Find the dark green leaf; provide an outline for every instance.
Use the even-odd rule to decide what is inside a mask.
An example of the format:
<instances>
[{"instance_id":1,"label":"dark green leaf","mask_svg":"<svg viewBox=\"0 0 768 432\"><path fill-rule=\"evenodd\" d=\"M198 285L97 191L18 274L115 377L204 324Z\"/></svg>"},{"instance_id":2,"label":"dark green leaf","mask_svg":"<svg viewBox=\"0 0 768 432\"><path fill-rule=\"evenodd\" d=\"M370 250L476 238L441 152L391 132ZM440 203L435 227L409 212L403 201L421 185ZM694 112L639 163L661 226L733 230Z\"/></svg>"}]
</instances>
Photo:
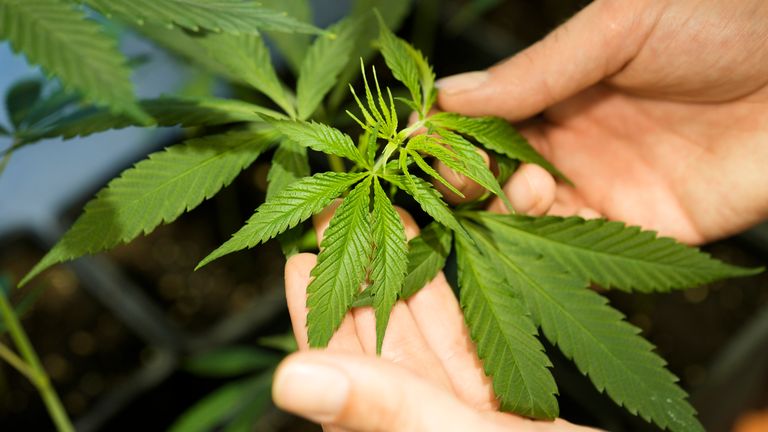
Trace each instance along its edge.
<instances>
[{"instance_id":1,"label":"dark green leaf","mask_svg":"<svg viewBox=\"0 0 768 432\"><path fill-rule=\"evenodd\" d=\"M233 132L194 139L153 154L121 174L100 191L85 207L84 212L62 238L22 280L22 285L51 265L109 249L121 243L127 242L142 234L146 234L162 223L169 223L185 212L192 209L230 183L241 170L248 166L263 152L274 144L270 138L262 134L245 131Z\"/></svg>"},{"instance_id":2,"label":"dark green leaf","mask_svg":"<svg viewBox=\"0 0 768 432\"><path fill-rule=\"evenodd\" d=\"M420 235L409 241L408 262L407 274L402 288L401 298L406 299L413 295L434 278L445 265L446 260L451 251L452 237L451 231L444 228L438 223L432 222L422 230Z\"/></svg>"},{"instance_id":3,"label":"dark green leaf","mask_svg":"<svg viewBox=\"0 0 768 432\"><path fill-rule=\"evenodd\" d=\"M459 237L457 241L457 256L461 306L472 338L475 343L486 374L492 378L494 390L503 410L538 419L552 419L558 416L557 389L554 380L548 369L551 365L537 336L537 331L518 294L507 288L502 271L493 262L493 257L481 254L474 245Z\"/></svg>"}]
</instances>

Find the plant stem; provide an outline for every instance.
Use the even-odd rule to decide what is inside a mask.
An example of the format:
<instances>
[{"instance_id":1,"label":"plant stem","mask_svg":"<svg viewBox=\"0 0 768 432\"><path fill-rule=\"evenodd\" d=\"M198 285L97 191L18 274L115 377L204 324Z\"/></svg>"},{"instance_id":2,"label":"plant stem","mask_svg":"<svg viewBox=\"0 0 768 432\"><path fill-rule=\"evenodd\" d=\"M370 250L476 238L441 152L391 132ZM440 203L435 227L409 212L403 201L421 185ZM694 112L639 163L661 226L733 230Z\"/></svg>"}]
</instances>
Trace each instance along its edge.
<instances>
[{"instance_id":1,"label":"plant stem","mask_svg":"<svg viewBox=\"0 0 768 432\"><path fill-rule=\"evenodd\" d=\"M346 172L343 161L339 156L335 155L328 155L327 157L331 170L335 172Z\"/></svg>"},{"instance_id":2,"label":"plant stem","mask_svg":"<svg viewBox=\"0 0 768 432\"><path fill-rule=\"evenodd\" d=\"M0 314L4 318L9 334L17 347L28 368L36 378L31 380L37 388L56 427L59 432L74 432L74 428L68 416L65 411L57 394L52 386L49 378L43 367L26 334L19 322L5 295L0 292Z\"/></svg>"},{"instance_id":3,"label":"plant stem","mask_svg":"<svg viewBox=\"0 0 768 432\"><path fill-rule=\"evenodd\" d=\"M37 382L37 377L32 369L19 357L8 347L4 344L0 342L0 358L4 360L18 371L28 378L33 384Z\"/></svg>"}]
</instances>

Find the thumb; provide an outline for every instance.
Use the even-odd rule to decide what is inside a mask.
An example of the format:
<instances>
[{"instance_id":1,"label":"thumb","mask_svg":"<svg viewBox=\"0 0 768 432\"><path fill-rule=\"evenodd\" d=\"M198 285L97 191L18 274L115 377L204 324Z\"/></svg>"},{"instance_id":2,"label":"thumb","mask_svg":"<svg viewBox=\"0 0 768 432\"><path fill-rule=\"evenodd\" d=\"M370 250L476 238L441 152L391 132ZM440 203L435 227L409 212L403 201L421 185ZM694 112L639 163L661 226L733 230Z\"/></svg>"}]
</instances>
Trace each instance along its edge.
<instances>
[{"instance_id":1,"label":"thumb","mask_svg":"<svg viewBox=\"0 0 768 432\"><path fill-rule=\"evenodd\" d=\"M472 72L451 76L438 81L438 102L442 110L457 112L468 115L496 115L515 121L529 117L620 71L639 51L650 32L658 15L646 1L596 0L540 41L516 55L485 71Z\"/></svg>"},{"instance_id":2,"label":"thumb","mask_svg":"<svg viewBox=\"0 0 768 432\"><path fill-rule=\"evenodd\" d=\"M318 422L357 432L380 431L456 431L479 430L494 431L499 428L478 412L471 409L457 400L453 395L405 370L381 359L360 355L356 355L310 351L292 355L280 365L276 372L273 387L273 397L278 407Z\"/></svg>"}]
</instances>

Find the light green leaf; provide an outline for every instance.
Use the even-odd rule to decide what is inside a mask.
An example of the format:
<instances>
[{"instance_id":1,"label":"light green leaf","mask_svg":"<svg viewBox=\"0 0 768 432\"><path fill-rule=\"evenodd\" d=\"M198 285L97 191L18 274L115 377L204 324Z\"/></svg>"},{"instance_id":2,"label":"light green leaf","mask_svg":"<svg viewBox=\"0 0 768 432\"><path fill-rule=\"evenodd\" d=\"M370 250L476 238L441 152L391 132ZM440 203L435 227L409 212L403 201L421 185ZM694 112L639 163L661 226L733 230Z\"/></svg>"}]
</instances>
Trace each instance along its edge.
<instances>
[{"instance_id":1,"label":"light green leaf","mask_svg":"<svg viewBox=\"0 0 768 432\"><path fill-rule=\"evenodd\" d=\"M142 234L146 234L162 223L170 223L184 212L192 209L230 183L242 169L248 166L264 151L273 145L273 141L262 134L246 131L227 133L189 140L184 143L153 154L115 178L86 205L83 213L60 240L22 280L22 285L51 265L109 249L121 243L127 242Z\"/></svg>"},{"instance_id":2,"label":"light green leaf","mask_svg":"<svg viewBox=\"0 0 768 432\"><path fill-rule=\"evenodd\" d=\"M408 265L407 272L400 297L406 299L415 294L437 275L444 267L447 258L451 251L452 237L451 231L444 228L439 223L433 222L421 230L421 234L408 242Z\"/></svg>"},{"instance_id":3,"label":"light green leaf","mask_svg":"<svg viewBox=\"0 0 768 432\"><path fill-rule=\"evenodd\" d=\"M459 223L438 192L427 182L417 177L406 175L387 175L384 178L413 197L419 204L423 210L435 220L448 228L461 235L468 236L463 226Z\"/></svg>"},{"instance_id":4,"label":"light green leaf","mask_svg":"<svg viewBox=\"0 0 768 432\"><path fill-rule=\"evenodd\" d=\"M152 119L152 124L159 126L173 126L178 125L183 127L210 126L240 122L262 122L263 116L278 118L281 114L263 107L236 100L209 98L160 97L160 98L141 101L140 105ZM103 131L141 125L129 116L114 114L106 110L95 108L84 108L58 120L39 132L22 133L20 137L23 143L30 143L44 138L60 137L64 139L86 136Z\"/></svg>"},{"instance_id":5,"label":"light green leaf","mask_svg":"<svg viewBox=\"0 0 768 432\"><path fill-rule=\"evenodd\" d=\"M307 306L308 310L307 325L309 346L315 348L325 347L341 323L361 285L365 281L367 265L369 265L372 251L372 237L369 207L370 203L371 177L366 177L343 201L332 218L321 243L321 249L316 266L312 269L311 274L314 278L307 288Z\"/></svg>"},{"instance_id":6,"label":"light green leaf","mask_svg":"<svg viewBox=\"0 0 768 432\"><path fill-rule=\"evenodd\" d=\"M207 55L227 69L229 75L240 81L248 84L270 98L291 117L295 117L295 108L284 87L277 75L272 64L269 50L259 35L252 35L210 34L196 40L207 50Z\"/></svg>"},{"instance_id":7,"label":"light green leaf","mask_svg":"<svg viewBox=\"0 0 768 432\"><path fill-rule=\"evenodd\" d=\"M517 132L506 120L495 117L467 117L452 113L439 113L429 117L428 121L438 127L455 131L472 137L485 147L514 159L539 165L546 169L553 174L567 181L566 177L534 149L522 135Z\"/></svg>"},{"instance_id":8,"label":"light green leaf","mask_svg":"<svg viewBox=\"0 0 768 432\"><path fill-rule=\"evenodd\" d=\"M274 237L288 229L294 227L326 207L331 201L365 176L363 173L345 173L325 172L306 177L293 183L261 205L241 229L234 234L231 239L226 242L206 257L198 264L197 269L227 254L246 248L251 248Z\"/></svg>"},{"instance_id":9,"label":"light green leaf","mask_svg":"<svg viewBox=\"0 0 768 432\"><path fill-rule=\"evenodd\" d=\"M551 365L537 336L537 331L520 298L506 287L506 283L499 269L491 263L491 258L480 253L475 246L461 238L457 238L458 279L460 288L460 301L472 339L475 343L486 374L492 378L494 391L499 401L502 410L538 419L552 419L558 416L557 389L554 380L548 369Z\"/></svg>"},{"instance_id":10,"label":"light green leaf","mask_svg":"<svg viewBox=\"0 0 768 432\"><path fill-rule=\"evenodd\" d=\"M276 151L273 157L271 166L267 176L268 184L266 194L266 199L269 200L290 185L301 179L310 175L310 169L308 161L308 157L306 149L290 140L284 139ZM299 252L299 243L301 236L301 228L297 226L289 230L278 236L283 252L286 257L291 256Z\"/></svg>"},{"instance_id":11,"label":"light green leaf","mask_svg":"<svg viewBox=\"0 0 768 432\"><path fill-rule=\"evenodd\" d=\"M446 130L439 129L438 131L440 141L444 144L449 146L458 156L459 163L453 163L453 159L437 157L451 169L467 177L499 197L505 204L508 210L513 211L511 203L494 175L490 169L485 159L478 153L478 149L468 141L461 136Z\"/></svg>"},{"instance_id":12,"label":"light green leaf","mask_svg":"<svg viewBox=\"0 0 768 432\"><path fill-rule=\"evenodd\" d=\"M638 227L628 227L620 222L612 222L602 219L585 220L577 217L548 217L534 218L516 215L501 215L479 212L472 215L483 222L487 227L524 247L530 248L546 256L572 273L597 283L606 288L614 287L627 291L655 292L687 288L724 278L753 275L761 272L763 268L749 269L730 265L715 259L693 247L687 247L670 238L659 238L654 231L643 231Z\"/></svg>"},{"instance_id":13,"label":"light green leaf","mask_svg":"<svg viewBox=\"0 0 768 432\"><path fill-rule=\"evenodd\" d=\"M371 270L371 283L370 290L374 296L373 303L376 319L376 327L377 353L381 353L381 349L390 313L396 302L405 278L408 265L408 255L407 242L403 223L384 190L379 183L378 178L373 180L373 240L375 247Z\"/></svg>"},{"instance_id":14,"label":"light green leaf","mask_svg":"<svg viewBox=\"0 0 768 432\"><path fill-rule=\"evenodd\" d=\"M24 79L15 83L7 90L5 98L5 104L10 121L16 130L23 129L22 125L25 123L27 113L35 104L41 95L42 89L42 82L37 79Z\"/></svg>"},{"instance_id":15,"label":"light green leaf","mask_svg":"<svg viewBox=\"0 0 768 432\"><path fill-rule=\"evenodd\" d=\"M424 117L429 110L434 100L434 83L435 77L434 72L422 53L403 40L394 35L380 17L379 21L380 33L378 40L382 54L388 66L396 79L403 83L409 90L413 102L420 108L419 112Z\"/></svg>"},{"instance_id":16,"label":"light green leaf","mask_svg":"<svg viewBox=\"0 0 768 432\"><path fill-rule=\"evenodd\" d=\"M150 120L135 103L129 68L125 65L125 59L116 47L116 42L107 36L99 25L85 16L82 11L75 10L73 5L63 0L0 0L0 40L8 40L14 51L23 53L31 63L40 65L47 73L57 76L66 87L80 93L90 102L108 107L114 112L124 113L142 122Z\"/></svg>"},{"instance_id":17,"label":"light green leaf","mask_svg":"<svg viewBox=\"0 0 768 432\"><path fill-rule=\"evenodd\" d=\"M293 71L298 71L303 60L310 45L310 37L305 34L268 31L267 34L268 38L275 43L279 51L288 63ZM289 16L302 22L310 23L313 22L311 9L309 0L261 0L260 3L264 6L271 9L285 13Z\"/></svg>"},{"instance_id":18,"label":"light green leaf","mask_svg":"<svg viewBox=\"0 0 768 432\"><path fill-rule=\"evenodd\" d=\"M226 424L231 420L240 416L244 412L257 415L263 412L270 400L269 395L273 373L271 371L256 377L238 381L222 386L199 401L180 416L169 429L170 432L208 432L215 429L219 426Z\"/></svg>"},{"instance_id":19,"label":"light green leaf","mask_svg":"<svg viewBox=\"0 0 768 432\"><path fill-rule=\"evenodd\" d=\"M580 371L588 376L598 390L607 392L608 396L631 413L676 432L703 430L695 415L695 411L686 400L687 394L676 384L677 378L665 368L665 361L653 352L653 346L639 335L640 330L626 322L622 314L609 306L606 299L590 289L585 278L567 273L553 261L525 248L521 248L514 237L510 237L507 232L491 231L492 240L484 234L475 236L476 241L487 251L486 256L497 259L496 267L502 270L513 292L523 298L536 324L541 327L546 337L574 362Z\"/></svg>"},{"instance_id":20,"label":"light green leaf","mask_svg":"<svg viewBox=\"0 0 768 432\"><path fill-rule=\"evenodd\" d=\"M422 158L420 154L414 151L409 151L405 152L411 157L418 167L422 169L426 174L435 179L441 183L449 190L458 196L464 199L465 195L443 177Z\"/></svg>"},{"instance_id":21,"label":"light green leaf","mask_svg":"<svg viewBox=\"0 0 768 432\"><path fill-rule=\"evenodd\" d=\"M162 25L176 25L194 31L201 29L212 30L217 32L257 34L259 30L269 30L285 32L320 33L319 29L307 23L300 21L281 12L263 7L258 2L235 0L84 0L88 5L108 16L117 16L128 21L132 21L140 25L146 22Z\"/></svg>"},{"instance_id":22,"label":"light green leaf","mask_svg":"<svg viewBox=\"0 0 768 432\"><path fill-rule=\"evenodd\" d=\"M298 115L300 119L304 120L310 117L318 107L327 93L336 83L339 74L348 63L350 59L350 55L360 28L361 20L350 17L343 20L327 29L335 36L319 36L308 50L300 67L297 84L297 95Z\"/></svg>"},{"instance_id":23,"label":"light green leaf","mask_svg":"<svg viewBox=\"0 0 768 432\"><path fill-rule=\"evenodd\" d=\"M359 151L350 137L342 132L334 128L321 123L298 121L274 121L270 122L284 135L288 138L301 145L325 153L340 156L365 166L367 165L367 161Z\"/></svg>"},{"instance_id":24,"label":"light green leaf","mask_svg":"<svg viewBox=\"0 0 768 432\"><path fill-rule=\"evenodd\" d=\"M228 377L241 375L270 367L275 367L282 357L271 352L246 346L231 346L194 356L184 363L184 369L196 375L211 377Z\"/></svg>"}]
</instances>

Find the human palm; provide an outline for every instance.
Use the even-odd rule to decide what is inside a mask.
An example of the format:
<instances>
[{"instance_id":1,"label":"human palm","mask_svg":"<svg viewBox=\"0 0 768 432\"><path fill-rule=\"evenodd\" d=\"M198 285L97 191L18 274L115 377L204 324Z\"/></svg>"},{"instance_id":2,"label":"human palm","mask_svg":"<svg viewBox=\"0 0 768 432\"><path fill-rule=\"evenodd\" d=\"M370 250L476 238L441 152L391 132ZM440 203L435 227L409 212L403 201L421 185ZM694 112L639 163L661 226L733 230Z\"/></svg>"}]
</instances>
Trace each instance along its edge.
<instances>
[{"instance_id":1,"label":"human palm","mask_svg":"<svg viewBox=\"0 0 768 432\"><path fill-rule=\"evenodd\" d=\"M768 40L763 24L768 17L768 3L756 0L733 3L709 0L701 1L657 2L597 1L536 45L483 73L474 73L444 80L439 102L443 109L470 115L500 115L514 121L542 112L539 120L523 129L534 145L573 181L577 188L540 179L541 171L528 168L529 180L541 188L528 200L537 202L535 213L599 215L654 229L688 243L701 243L738 232L768 217L768 188L763 187L768 157ZM525 187L508 185L510 193Z\"/></svg>"}]
</instances>

